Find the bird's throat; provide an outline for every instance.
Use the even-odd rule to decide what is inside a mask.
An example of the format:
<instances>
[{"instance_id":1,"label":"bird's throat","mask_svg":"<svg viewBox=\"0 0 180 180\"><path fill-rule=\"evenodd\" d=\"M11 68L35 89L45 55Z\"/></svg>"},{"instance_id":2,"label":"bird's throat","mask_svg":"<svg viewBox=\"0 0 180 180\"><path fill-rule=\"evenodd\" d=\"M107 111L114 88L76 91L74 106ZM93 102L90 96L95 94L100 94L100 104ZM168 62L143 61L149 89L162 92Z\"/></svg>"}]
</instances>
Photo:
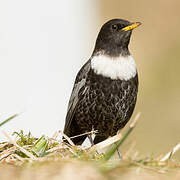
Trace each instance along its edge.
<instances>
[{"instance_id":1,"label":"bird's throat","mask_svg":"<svg viewBox=\"0 0 180 180\"><path fill-rule=\"evenodd\" d=\"M136 73L137 73L136 69L136 65L135 61L131 55L125 56L121 56L114 58L109 57L111 56L101 55L96 55L98 56L93 56L91 59L91 67L94 71L97 74L102 75L109 78L114 79L128 80L134 77L135 77Z\"/></svg>"}]
</instances>

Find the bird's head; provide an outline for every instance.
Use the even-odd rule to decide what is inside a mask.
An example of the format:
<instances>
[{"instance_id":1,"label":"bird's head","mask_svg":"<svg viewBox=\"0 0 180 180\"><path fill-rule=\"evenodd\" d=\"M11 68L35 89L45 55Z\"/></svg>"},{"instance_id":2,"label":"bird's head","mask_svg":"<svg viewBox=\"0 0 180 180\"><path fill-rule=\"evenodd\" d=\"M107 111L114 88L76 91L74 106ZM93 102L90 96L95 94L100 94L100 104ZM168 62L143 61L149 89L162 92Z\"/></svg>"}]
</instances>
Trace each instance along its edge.
<instances>
[{"instance_id":1,"label":"bird's head","mask_svg":"<svg viewBox=\"0 0 180 180\"><path fill-rule=\"evenodd\" d=\"M125 56L130 54L128 49L128 45L130 40L131 34L133 29L139 26L142 23L138 22L132 23L126 20L120 19L112 19L104 24L101 29L98 35L96 42L95 48L93 54L94 55L102 54L111 56L112 57L116 57L120 55Z\"/></svg>"}]
</instances>

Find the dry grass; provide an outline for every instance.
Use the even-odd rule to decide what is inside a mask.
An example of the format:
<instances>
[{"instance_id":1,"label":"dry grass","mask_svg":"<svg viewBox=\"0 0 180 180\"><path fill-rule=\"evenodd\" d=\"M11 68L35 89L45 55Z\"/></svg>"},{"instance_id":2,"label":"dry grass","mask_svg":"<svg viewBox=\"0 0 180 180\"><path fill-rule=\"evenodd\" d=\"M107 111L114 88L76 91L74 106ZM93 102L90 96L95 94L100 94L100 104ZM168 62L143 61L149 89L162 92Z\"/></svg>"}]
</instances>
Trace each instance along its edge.
<instances>
[{"instance_id":1,"label":"dry grass","mask_svg":"<svg viewBox=\"0 0 180 180\"><path fill-rule=\"evenodd\" d=\"M17 179L32 179L32 178L40 180L42 179L46 180L47 179L87 179L150 179L156 179L160 178L165 179L171 178L180 177L179 168L180 170L180 163L175 161L171 159L164 161L160 161L161 157L155 158L140 158L136 156L136 153L132 152L131 156L127 156L121 161L115 158L106 162L103 161L104 157L104 154L99 154L89 149L85 149L81 147L68 145L50 138L46 140L48 141L48 146L46 150L49 154L47 154L41 157L36 156L36 160L34 160L30 157L28 157L16 146L10 143L2 143L0 147L1 152L0 155L0 180ZM23 145L22 148L25 149L33 154L31 151L35 144L39 140L35 140L31 145ZM20 139L16 142L20 144Z\"/></svg>"},{"instance_id":2,"label":"dry grass","mask_svg":"<svg viewBox=\"0 0 180 180\"><path fill-rule=\"evenodd\" d=\"M88 179L93 180L106 179L135 179L139 180L144 179L154 179L152 180L161 179L180 179L180 163L172 159L175 152L179 150L179 144L166 154L159 157L147 157L143 158L135 152L134 148L135 144L130 145L129 148L123 156L123 160L120 161L116 156L112 157L114 151L126 138L135 126L137 119L137 115L134 122L132 122L128 130L122 135L117 135L106 140L92 147L87 148L80 146L75 146L72 141L61 132L57 132L50 138L43 136L38 139L33 137L30 133L24 135L23 131L13 133L17 136L16 139L5 132L3 132L9 141L9 142L0 143L0 180L8 179L19 180L37 179L40 180L53 179L51 180L61 179L65 180L71 179L75 180ZM69 141L69 145L57 139L60 135L65 137ZM105 153L97 153L97 150L101 150L103 148L107 148L108 145L112 147ZM117 145L112 145L115 141Z\"/></svg>"}]
</instances>

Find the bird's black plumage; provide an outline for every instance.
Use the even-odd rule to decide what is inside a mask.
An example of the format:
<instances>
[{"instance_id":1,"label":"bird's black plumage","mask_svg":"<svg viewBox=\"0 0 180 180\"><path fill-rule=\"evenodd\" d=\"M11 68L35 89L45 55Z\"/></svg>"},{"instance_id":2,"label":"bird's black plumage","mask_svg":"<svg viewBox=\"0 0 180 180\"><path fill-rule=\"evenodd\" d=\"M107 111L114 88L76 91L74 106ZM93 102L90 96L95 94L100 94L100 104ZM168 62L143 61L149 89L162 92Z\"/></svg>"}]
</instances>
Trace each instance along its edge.
<instances>
[{"instance_id":1,"label":"bird's black plumage","mask_svg":"<svg viewBox=\"0 0 180 180\"><path fill-rule=\"evenodd\" d=\"M78 135L87 132L89 132L93 129L98 131L94 140L94 143L97 143L107 138L116 134L118 130L124 127L129 120L133 112L136 103L138 88L138 76L136 72L132 77L128 79L118 78L113 78L99 74L92 68L92 61L95 56L100 56L102 55L108 57L109 59L113 58L112 61L119 61L114 58L120 57L126 57L130 56L130 53L128 47L132 30L130 26L133 24L128 21L120 19L114 19L109 21L103 25L97 38L95 48L91 57L85 65L81 69L77 75L71 96L69 103L68 108L64 130L65 134L70 137ZM87 136L80 136L71 140L76 144L82 144L86 137Z\"/></svg>"},{"instance_id":2,"label":"bird's black plumage","mask_svg":"<svg viewBox=\"0 0 180 180\"><path fill-rule=\"evenodd\" d=\"M103 51L106 55L108 55L112 57L115 57L120 55L127 56L125 55L130 55L128 47L129 42L132 31L122 31L123 28L131 24L133 24L126 20L118 19L113 19L104 24L101 29L99 34L98 35L95 46L93 54L94 55L98 53Z\"/></svg>"}]
</instances>

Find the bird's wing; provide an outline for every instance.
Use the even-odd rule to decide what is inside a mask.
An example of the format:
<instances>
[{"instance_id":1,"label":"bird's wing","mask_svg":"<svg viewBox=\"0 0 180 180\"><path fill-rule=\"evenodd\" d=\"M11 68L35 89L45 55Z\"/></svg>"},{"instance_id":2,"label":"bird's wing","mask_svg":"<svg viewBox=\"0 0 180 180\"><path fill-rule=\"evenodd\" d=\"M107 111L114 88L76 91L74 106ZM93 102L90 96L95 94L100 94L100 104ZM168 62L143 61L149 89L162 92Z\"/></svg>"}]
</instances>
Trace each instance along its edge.
<instances>
[{"instance_id":1,"label":"bird's wing","mask_svg":"<svg viewBox=\"0 0 180 180\"><path fill-rule=\"evenodd\" d=\"M72 91L68 106L66 118L64 130L64 132L68 131L72 121L78 101L79 101L79 97L80 93L81 95L85 93L87 91L87 87L86 89L85 86L87 75L90 69L90 59L81 69L78 73L76 77L75 83Z\"/></svg>"}]
</instances>

